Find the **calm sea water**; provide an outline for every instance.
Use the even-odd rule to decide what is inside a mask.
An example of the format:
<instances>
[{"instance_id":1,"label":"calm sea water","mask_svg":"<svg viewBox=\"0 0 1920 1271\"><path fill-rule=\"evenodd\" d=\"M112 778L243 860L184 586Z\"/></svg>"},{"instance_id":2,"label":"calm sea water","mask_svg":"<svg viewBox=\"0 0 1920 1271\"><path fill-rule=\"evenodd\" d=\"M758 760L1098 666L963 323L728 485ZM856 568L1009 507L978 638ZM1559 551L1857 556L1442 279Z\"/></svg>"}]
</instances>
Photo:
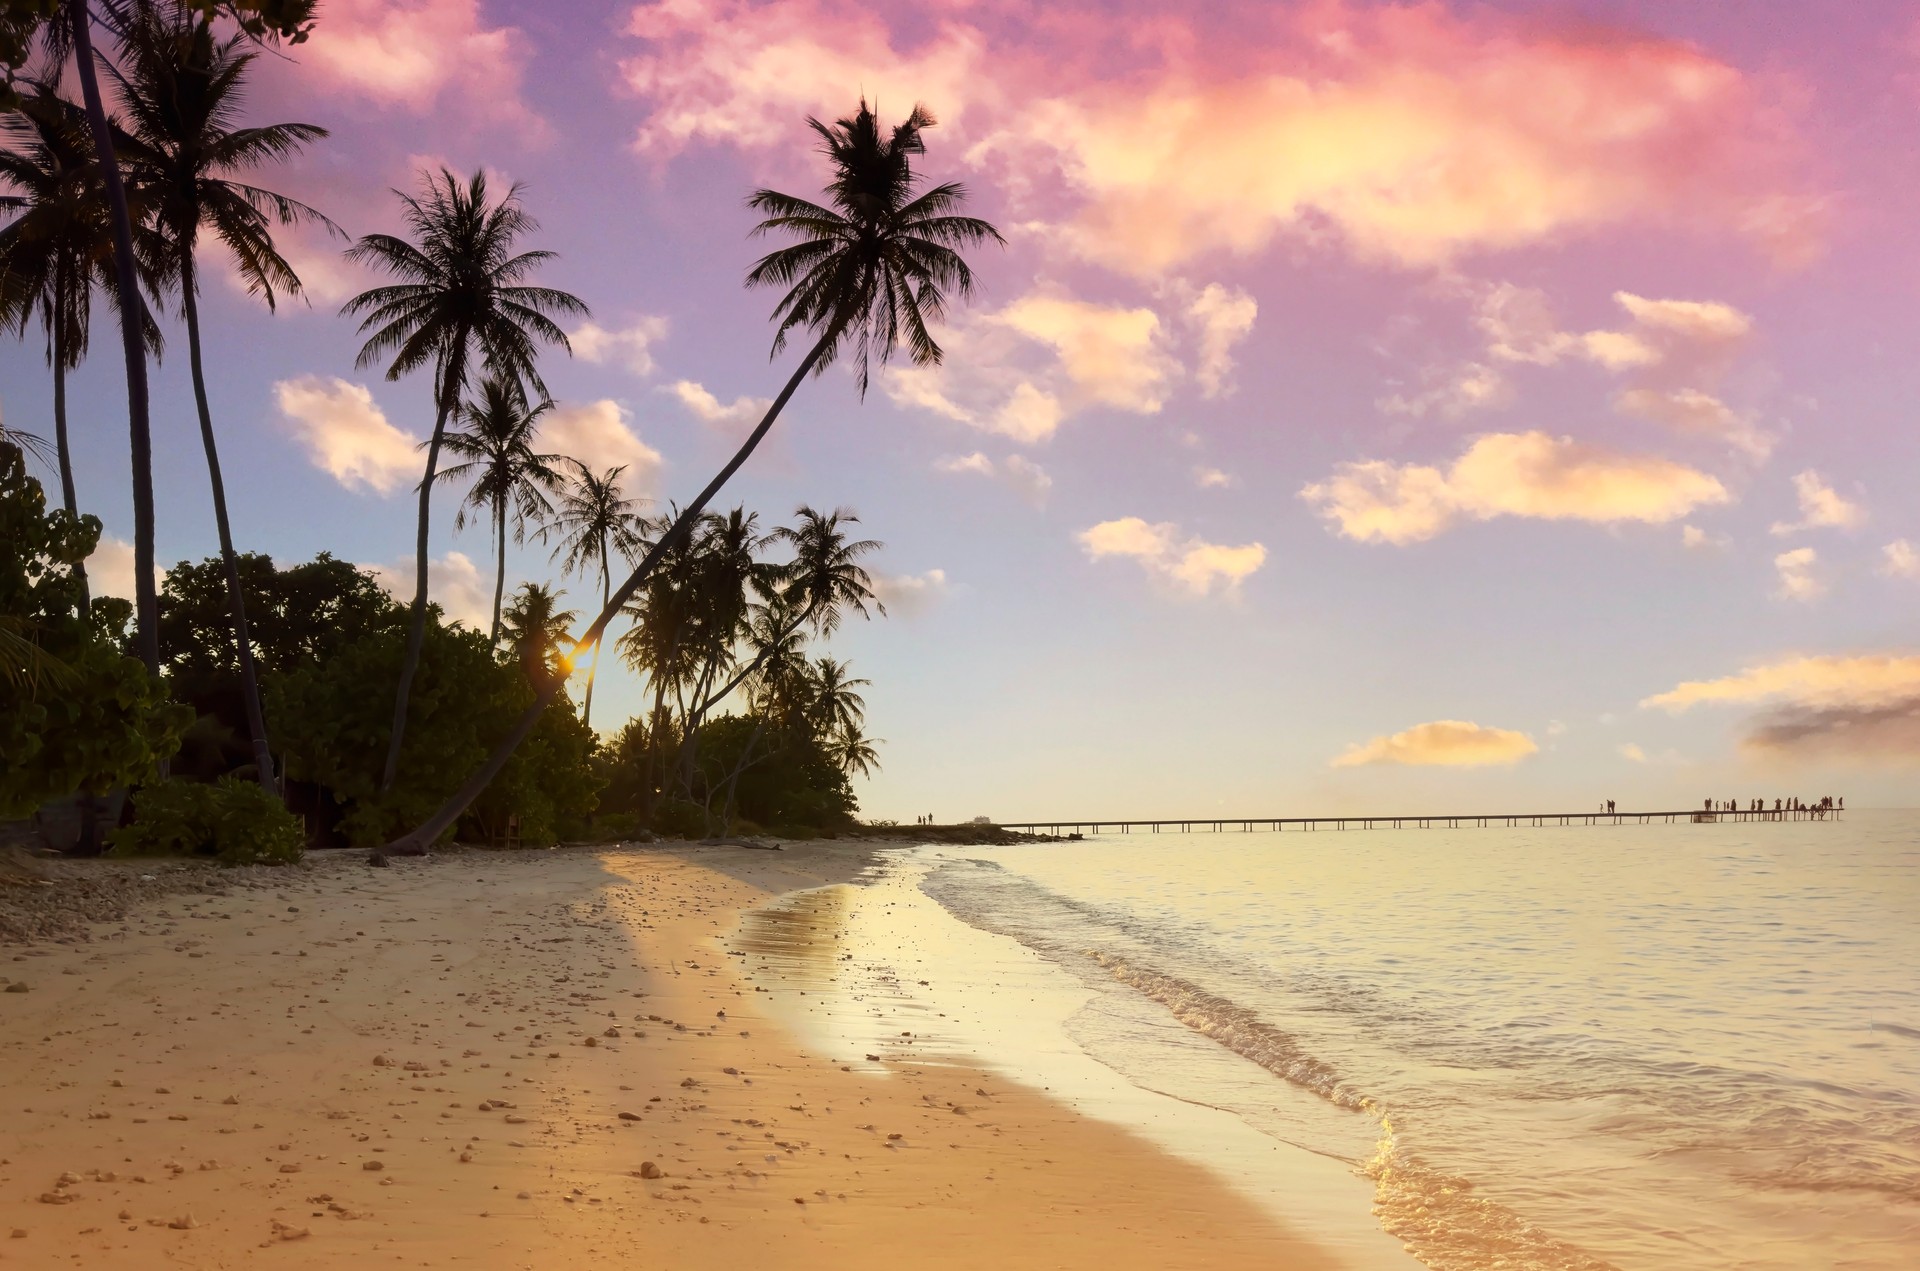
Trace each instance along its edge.
<instances>
[{"instance_id":1,"label":"calm sea water","mask_svg":"<svg viewBox=\"0 0 1920 1271\"><path fill-rule=\"evenodd\" d=\"M891 1038L918 978L988 990L925 1002L911 1044L928 1045L944 1030L1019 1073L1032 1026L1002 1015L1014 1000L1065 1002L1070 1044L1144 1090L1230 1114L1254 1133L1338 1160L1372 1196L1374 1221L1433 1271L1753 1271L1920 1267L1920 814L1856 812L1840 823L1117 836L1086 843L913 852L889 866L891 883L839 901L821 925L862 941L830 956L845 1001ZM942 937L927 914L875 926L874 918L913 912L915 900L991 944ZM995 943L1044 968L1019 971ZM1077 987L1067 996L1039 987L1048 977Z\"/></svg>"}]
</instances>

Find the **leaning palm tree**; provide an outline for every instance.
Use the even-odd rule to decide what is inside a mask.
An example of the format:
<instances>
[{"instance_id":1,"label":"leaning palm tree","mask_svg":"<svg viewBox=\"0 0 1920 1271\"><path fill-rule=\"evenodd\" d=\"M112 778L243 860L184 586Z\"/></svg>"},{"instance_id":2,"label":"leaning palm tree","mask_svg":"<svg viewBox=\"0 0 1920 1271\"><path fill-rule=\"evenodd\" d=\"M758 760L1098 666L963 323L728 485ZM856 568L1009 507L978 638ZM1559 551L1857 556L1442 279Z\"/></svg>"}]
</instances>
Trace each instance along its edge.
<instances>
[{"instance_id":1,"label":"leaning palm tree","mask_svg":"<svg viewBox=\"0 0 1920 1271\"><path fill-rule=\"evenodd\" d=\"M553 407L549 400L530 405L519 382L491 376L481 384L478 400L464 403L459 410L463 428L447 432L442 445L451 456L464 460L436 474L441 481L472 481L456 519L456 530L464 528L469 516L484 512L492 522L496 541L496 575L490 641L497 646L500 638L508 525L511 520L515 543L524 542L528 520L538 521L553 511L547 496L561 485L563 456L533 450L540 418Z\"/></svg>"},{"instance_id":2,"label":"leaning palm tree","mask_svg":"<svg viewBox=\"0 0 1920 1271\"><path fill-rule=\"evenodd\" d=\"M804 379L847 355L863 395L873 360L886 363L898 347L917 365L939 364L944 355L929 327L944 315L949 291L968 298L975 278L960 249L1004 240L987 221L958 214L967 197L963 186L950 182L923 191L912 161L924 152L923 132L936 122L925 108L917 105L904 122L885 132L863 99L856 114L830 125L809 118L830 171L825 206L767 189L755 192L748 204L765 215L754 234L786 233L801 240L764 256L748 274L747 285L786 288L774 311L776 357L794 331L808 331L813 342L752 433L616 590L581 642L596 643L664 553L688 532L712 498L753 453ZM551 692L535 702L479 769L432 817L392 845L396 851L419 852L446 831L500 771L552 698Z\"/></svg>"},{"instance_id":3,"label":"leaning palm tree","mask_svg":"<svg viewBox=\"0 0 1920 1271\"><path fill-rule=\"evenodd\" d=\"M343 313L363 317L359 331L367 337L356 364L364 368L389 358L385 376L391 381L430 366L434 376L436 417L418 496L415 591L408 645L397 686L382 788L392 787L405 731L408 700L424 640L428 594L430 499L445 431L477 362L493 376L523 382L543 398L549 395L535 365L539 342L556 344L570 352L569 340L550 315L587 316L587 306L570 293L527 283L537 268L555 256L549 251L515 252L516 242L538 226L520 203L521 186L515 183L496 202L481 171L463 183L445 168L424 177L419 198L396 192L415 242L387 234L366 235L347 253L350 259L383 269L399 281L360 293L344 306Z\"/></svg>"},{"instance_id":4,"label":"leaning palm tree","mask_svg":"<svg viewBox=\"0 0 1920 1271\"><path fill-rule=\"evenodd\" d=\"M613 467L597 478L585 464L572 459L573 473L561 490L552 526L562 539L553 553L566 573L600 574L604 607L611 593L610 560L614 551L629 559L645 548L644 523L638 511L640 501L626 497L619 482L625 465ZM582 723L590 723L591 706L601 642L595 638L582 709ZM576 660L581 648L576 648L571 656Z\"/></svg>"},{"instance_id":5,"label":"leaning palm tree","mask_svg":"<svg viewBox=\"0 0 1920 1271\"><path fill-rule=\"evenodd\" d=\"M109 67L133 138L120 149L136 188L151 192L153 222L166 244L169 281L178 289L188 340L190 372L225 573L244 704L260 785L277 791L205 376L198 304L197 245L204 230L228 251L240 279L273 310L279 294L299 296L302 284L273 242L272 228L308 222L334 229L331 221L303 203L237 179L238 174L293 156L328 133L316 124L291 123L238 127L246 75L257 54L244 49L244 36L216 40L205 18L189 8L162 7L151 0L130 0L122 43L123 67Z\"/></svg>"},{"instance_id":6,"label":"leaning palm tree","mask_svg":"<svg viewBox=\"0 0 1920 1271\"><path fill-rule=\"evenodd\" d=\"M22 333L36 316L46 337L46 357L53 374L54 455L65 511L78 517L66 400L66 376L84 359L89 343L93 291L99 287L117 300L110 215L83 110L62 98L54 85L30 81L15 111L0 117L0 184L19 192L0 196L0 210L18 213L0 232L0 328L13 327ZM155 236L143 215L135 229L141 257L138 271L150 292L154 287ZM143 303L140 316L148 347L159 347L159 332ZM84 593L85 567L75 568Z\"/></svg>"}]
</instances>

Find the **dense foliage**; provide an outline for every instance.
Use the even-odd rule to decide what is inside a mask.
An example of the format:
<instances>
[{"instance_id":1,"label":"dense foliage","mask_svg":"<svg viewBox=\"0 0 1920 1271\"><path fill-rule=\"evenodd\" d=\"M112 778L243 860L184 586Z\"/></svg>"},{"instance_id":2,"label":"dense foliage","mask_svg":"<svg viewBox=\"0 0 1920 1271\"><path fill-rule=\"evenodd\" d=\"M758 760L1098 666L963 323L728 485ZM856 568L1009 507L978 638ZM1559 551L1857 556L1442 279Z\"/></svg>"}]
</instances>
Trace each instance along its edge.
<instances>
[{"instance_id":1,"label":"dense foliage","mask_svg":"<svg viewBox=\"0 0 1920 1271\"><path fill-rule=\"evenodd\" d=\"M189 773L208 779L252 763L244 738L246 727L239 665L232 630L227 578L222 561L211 558L198 563L180 562L169 570L161 591L159 629L162 664L169 677L175 699L192 706L201 718L188 738L182 760ZM394 602L369 574L324 552L314 560L279 570L266 554L246 553L235 559L245 598L255 659L263 675L285 675L329 661L354 633L393 611Z\"/></svg>"},{"instance_id":2,"label":"dense foliage","mask_svg":"<svg viewBox=\"0 0 1920 1271\"><path fill-rule=\"evenodd\" d=\"M90 516L73 519L63 510L47 511L41 483L26 474L20 449L0 443L0 672L0 819L28 816L45 803L79 793L100 794L151 772L157 762L174 752L192 713L169 702L162 686L150 679L141 663L122 654L115 627L126 619L125 601L100 601L89 614L77 568L91 552L100 534L100 521Z\"/></svg>"},{"instance_id":3,"label":"dense foliage","mask_svg":"<svg viewBox=\"0 0 1920 1271\"><path fill-rule=\"evenodd\" d=\"M0 617L8 713L0 723L0 818L143 779L184 741L173 775L201 782L252 777L267 802L291 805L319 835L417 852L445 833L542 841L586 828L603 785L610 796L600 833L652 823L693 833L749 822L826 830L853 815L851 780L877 764L847 668L804 647L831 637L843 614L880 611L857 559L879 544L848 541L849 514L801 511L798 525L768 531L745 509L714 516L707 506L757 447L801 383L845 355L864 393L870 364L902 352L920 366L944 356L926 325L974 285L962 249L1000 240L990 224L959 214L966 193L956 185L925 187L915 166L933 118L921 107L887 130L867 106L829 125L810 119L830 171L821 204L762 189L748 201L766 217L753 232L795 240L759 259L747 282L780 288L775 349L804 330L811 346L733 457L682 510L649 520L613 470L538 450L541 418L551 409L539 355L571 347L557 319L589 315L585 302L535 279L554 255L524 242L539 229L516 186L492 190L484 173L422 172L417 196L400 195L407 236L363 235L346 255L386 276L346 304L365 338L358 362L395 378L431 372L435 418L417 491L414 596L403 611L362 571L327 556L287 571L235 547L209 398L197 303L206 250L268 305L303 288L274 234L293 223L333 223L255 179L328 136L319 125L243 121L249 77L274 65L258 46L303 43L316 29L315 0L0 0L0 328L45 334L53 380L52 432L0 429L60 473L61 512L14 538L1 565L18 574ZM83 562L99 532L76 488L64 379L88 354L95 295L111 299L125 362L135 601L89 603ZM181 320L222 557L176 567L159 594L148 371L173 316ZM467 486L461 512L486 515L495 548L493 614L485 636L445 623L427 594L433 490L442 480ZM504 597L509 527L514 543L556 541L559 570L597 583L599 612L578 635L551 588L530 584L509 610ZM649 679L652 707L603 747L589 728L601 646L615 637L628 665ZM174 828L130 830L125 842L186 844L186 801L239 797L146 790L147 817L172 816ZM578 669L586 689L577 714L565 690Z\"/></svg>"},{"instance_id":4,"label":"dense foliage","mask_svg":"<svg viewBox=\"0 0 1920 1271\"><path fill-rule=\"evenodd\" d=\"M428 616L412 698L411 720L392 787L381 788L392 704L374 687L395 681L409 635L407 612L390 602L380 614L349 631L333 654L286 673L269 673L266 683L268 713L290 780L322 786L341 809L341 830L353 844L376 845L427 815L485 754L533 698L536 688L516 655L497 656L484 633L446 624L435 609ZM462 827L469 837L492 839L505 835L509 818L518 816L520 840L538 844L583 831L600 785L589 764L595 741L564 699L547 710L526 744L474 807Z\"/></svg>"},{"instance_id":5,"label":"dense foliage","mask_svg":"<svg viewBox=\"0 0 1920 1271\"><path fill-rule=\"evenodd\" d=\"M230 865L296 863L304 851L304 831L299 819L257 784L227 776L215 784L170 780L142 788L136 793L134 820L108 835L114 856L208 856Z\"/></svg>"}]
</instances>

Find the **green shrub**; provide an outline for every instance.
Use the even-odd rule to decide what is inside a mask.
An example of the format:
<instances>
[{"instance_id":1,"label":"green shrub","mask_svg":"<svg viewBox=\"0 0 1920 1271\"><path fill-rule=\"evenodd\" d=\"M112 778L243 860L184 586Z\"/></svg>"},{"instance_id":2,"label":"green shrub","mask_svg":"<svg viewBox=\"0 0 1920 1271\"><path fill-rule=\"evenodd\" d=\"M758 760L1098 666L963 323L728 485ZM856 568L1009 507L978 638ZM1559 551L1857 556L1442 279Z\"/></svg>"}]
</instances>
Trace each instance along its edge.
<instances>
[{"instance_id":1,"label":"green shrub","mask_svg":"<svg viewBox=\"0 0 1920 1271\"><path fill-rule=\"evenodd\" d=\"M214 786L178 780L140 788L135 798L135 821L109 834L113 856L210 856L225 864L291 864L300 860L305 846L301 822L274 797L255 783L228 777Z\"/></svg>"}]
</instances>

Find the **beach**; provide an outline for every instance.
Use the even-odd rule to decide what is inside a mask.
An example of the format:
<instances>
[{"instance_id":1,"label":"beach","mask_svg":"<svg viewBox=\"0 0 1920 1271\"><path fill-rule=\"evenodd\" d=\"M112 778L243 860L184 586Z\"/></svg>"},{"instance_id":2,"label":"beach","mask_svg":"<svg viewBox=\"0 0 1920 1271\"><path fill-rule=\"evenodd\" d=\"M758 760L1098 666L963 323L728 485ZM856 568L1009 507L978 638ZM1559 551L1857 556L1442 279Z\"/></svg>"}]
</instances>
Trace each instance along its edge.
<instances>
[{"instance_id":1,"label":"beach","mask_svg":"<svg viewBox=\"0 0 1920 1271\"><path fill-rule=\"evenodd\" d=\"M231 888L152 895L83 935L1 946L0 1022L0 1265L27 1267L628 1266L900 1267L1265 1267L1306 1270L1361 1265L1285 1222L1286 1196L1260 1205L1204 1167L961 1056L839 1054L805 1042L723 941L747 911L785 893L850 881L867 869L874 846L824 842L771 851L684 845L445 855L369 871L359 853L327 854Z\"/></svg>"}]
</instances>

